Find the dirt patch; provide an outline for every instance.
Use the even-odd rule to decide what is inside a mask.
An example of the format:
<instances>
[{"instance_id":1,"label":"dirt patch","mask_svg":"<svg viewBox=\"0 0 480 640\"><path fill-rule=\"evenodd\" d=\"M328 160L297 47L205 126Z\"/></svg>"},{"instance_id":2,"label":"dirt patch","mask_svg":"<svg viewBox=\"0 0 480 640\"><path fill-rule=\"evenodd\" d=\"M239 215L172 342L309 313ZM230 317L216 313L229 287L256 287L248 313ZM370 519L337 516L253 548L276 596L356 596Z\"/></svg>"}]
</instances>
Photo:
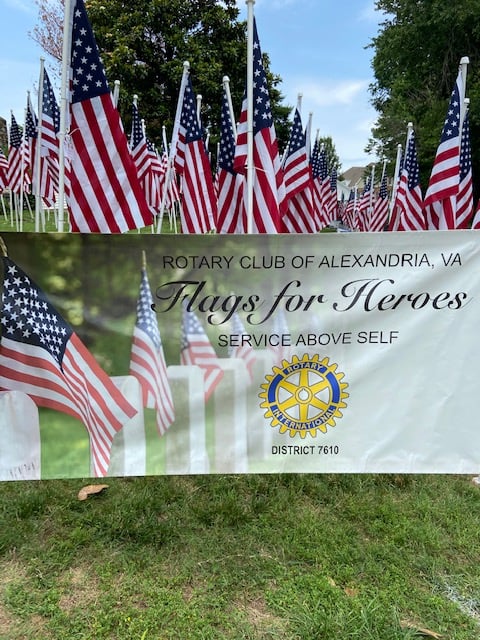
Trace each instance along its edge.
<instances>
[{"instance_id":1,"label":"dirt patch","mask_svg":"<svg viewBox=\"0 0 480 640\"><path fill-rule=\"evenodd\" d=\"M235 608L244 615L250 625L255 629L256 637L260 639L264 637L271 637L271 633L282 634L285 632L285 625L283 620L272 614L262 596L256 596L237 602Z\"/></svg>"},{"instance_id":2,"label":"dirt patch","mask_svg":"<svg viewBox=\"0 0 480 640\"><path fill-rule=\"evenodd\" d=\"M59 600L59 608L68 613L68 612L78 608L87 608L95 604L99 598L98 578L86 567L77 566L69 569L62 577L60 581L62 589L62 595Z\"/></svg>"}]
</instances>

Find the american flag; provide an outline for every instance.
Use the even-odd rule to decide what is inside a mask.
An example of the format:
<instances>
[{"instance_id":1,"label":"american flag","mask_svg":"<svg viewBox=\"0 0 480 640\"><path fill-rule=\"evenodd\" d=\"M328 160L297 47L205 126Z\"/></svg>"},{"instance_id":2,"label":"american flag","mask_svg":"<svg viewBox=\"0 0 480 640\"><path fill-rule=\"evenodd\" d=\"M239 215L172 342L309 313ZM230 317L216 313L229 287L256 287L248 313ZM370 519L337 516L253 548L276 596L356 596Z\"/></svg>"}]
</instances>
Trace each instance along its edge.
<instances>
[{"instance_id":1,"label":"american flag","mask_svg":"<svg viewBox=\"0 0 480 640\"><path fill-rule=\"evenodd\" d=\"M257 233L276 233L281 231L281 209L284 198L283 174L281 168L276 135L271 111L271 107L266 76L262 61L262 55L255 21L254 19L253 50L253 150L253 203L251 224L252 232ZM247 95L245 91L237 134L237 139L234 162L234 170L240 173L245 173L247 160Z\"/></svg>"},{"instance_id":2,"label":"american flag","mask_svg":"<svg viewBox=\"0 0 480 640\"><path fill-rule=\"evenodd\" d=\"M357 204L357 217L356 226L359 231L367 231L369 228L371 212L371 203L373 199L373 183L371 175L367 179L362 195Z\"/></svg>"},{"instance_id":3,"label":"american flag","mask_svg":"<svg viewBox=\"0 0 480 640\"><path fill-rule=\"evenodd\" d=\"M246 335L246 330L237 312L232 317L232 334L235 334L238 338L239 345L233 347L229 347L229 356L232 358L239 358L244 360L251 382L253 379L253 369L256 359L255 352L251 345L247 343L243 344L242 342L242 336Z\"/></svg>"},{"instance_id":4,"label":"american flag","mask_svg":"<svg viewBox=\"0 0 480 640\"><path fill-rule=\"evenodd\" d=\"M476 230L480 229L480 199L479 199L472 223L472 229L476 229Z\"/></svg>"},{"instance_id":5,"label":"american flag","mask_svg":"<svg viewBox=\"0 0 480 640\"><path fill-rule=\"evenodd\" d=\"M316 229L313 208L313 200L310 165L306 145L306 135L303 131L300 112L296 108L288 146L283 166L285 191L286 211L283 217L283 223L289 232L298 233L314 233Z\"/></svg>"},{"instance_id":6,"label":"american flag","mask_svg":"<svg viewBox=\"0 0 480 640\"><path fill-rule=\"evenodd\" d=\"M399 180L391 215L389 226L389 231L403 231L426 230L426 222L423 210L423 201L419 175L419 166L416 148L415 137L413 128L408 135L405 156L402 168L400 173Z\"/></svg>"},{"instance_id":7,"label":"american flag","mask_svg":"<svg viewBox=\"0 0 480 640\"><path fill-rule=\"evenodd\" d=\"M310 162L312 179L312 189L313 205L315 225L317 231L321 229L324 225L322 194L323 172L326 174L326 162L320 158L320 146L318 140L315 140L313 150L310 158Z\"/></svg>"},{"instance_id":8,"label":"american flag","mask_svg":"<svg viewBox=\"0 0 480 640\"><path fill-rule=\"evenodd\" d=\"M151 307L153 301L146 270L142 268L140 290L136 310L136 323L134 328L130 364L130 374L136 377L139 381L142 389L144 407L156 409L156 422L159 433L163 435L174 420L174 409L172 395L168 380L166 364L156 316Z\"/></svg>"},{"instance_id":9,"label":"american flag","mask_svg":"<svg viewBox=\"0 0 480 640\"><path fill-rule=\"evenodd\" d=\"M221 124L218 165L216 180L216 188L218 196L218 216L217 229L219 233L243 233L247 232L246 221L246 215L244 199L244 189L245 179L243 175L235 172L233 168L233 160L235 152L235 138L227 93L224 88L222 101L221 118Z\"/></svg>"},{"instance_id":10,"label":"american flag","mask_svg":"<svg viewBox=\"0 0 480 640\"><path fill-rule=\"evenodd\" d=\"M59 146L58 133L60 129L60 112L47 71L44 69L43 76L41 133L41 178L40 193L48 204L53 206L55 199L55 195L58 194L59 176Z\"/></svg>"},{"instance_id":11,"label":"american flag","mask_svg":"<svg viewBox=\"0 0 480 640\"><path fill-rule=\"evenodd\" d=\"M147 202L153 215L159 208L161 203L160 199L159 180L161 168L153 146L148 140L144 132L137 105L133 102L132 109L132 127L130 143L132 156L137 170L138 177L144 193Z\"/></svg>"},{"instance_id":12,"label":"american flag","mask_svg":"<svg viewBox=\"0 0 480 640\"><path fill-rule=\"evenodd\" d=\"M387 188L387 177L384 170L378 195L378 196L373 207L369 228L369 232L379 232L383 231L385 226L388 222L389 204Z\"/></svg>"},{"instance_id":13,"label":"american flag","mask_svg":"<svg viewBox=\"0 0 480 640\"><path fill-rule=\"evenodd\" d=\"M25 138L24 136L25 158L24 162L25 164L26 180L28 184L31 184L35 175L36 153L38 134L38 119L34 111L29 94L27 101L25 125Z\"/></svg>"},{"instance_id":14,"label":"american flag","mask_svg":"<svg viewBox=\"0 0 480 640\"><path fill-rule=\"evenodd\" d=\"M197 115L197 102L189 75L183 96L177 144L174 159L174 166L181 180L182 201L181 214L182 232L201 234L216 229L217 204L212 174L200 124Z\"/></svg>"},{"instance_id":15,"label":"american flag","mask_svg":"<svg viewBox=\"0 0 480 640\"><path fill-rule=\"evenodd\" d=\"M325 206L326 218L329 224L337 218L338 207L337 184L337 172L336 168L332 167L330 174L329 181L329 186L330 188L326 195Z\"/></svg>"},{"instance_id":16,"label":"american flag","mask_svg":"<svg viewBox=\"0 0 480 640\"><path fill-rule=\"evenodd\" d=\"M428 229L453 229L457 227L456 214L456 202L459 186L460 160L460 97L462 93L461 87L463 82L461 73L459 72L451 97L441 136L424 201L424 205Z\"/></svg>"},{"instance_id":17,"label":"american flag","mask_svg":"<svg viewBox=\"0 0 480 640\"><path fill-rule=\"evenodd\" d=\"M72 231L89 232L120 233L130 229L141 228L152 224L153 218L144 197L129 149L119 114L114 105L93 33L88 19L83 0L75 0L73 11L71 72L72 76L71 131L71 153L69 201Z\"/></svg>"},{"instance_id":18,"label":"american flag","mask_svg":"<svg viewBox=\"0 0 480 640\"><path fill-rule=\"evenodd\" d=\"M38 406L48 407L71 415L83 422L89 432L94 474L99 477L107 474L113 437L137 412L127 401L70 327L47 299L43 291L9 258L3 257L4 277L1 320L2 332L0 343L0 388L20 391L30 396Z\"/></svg>"},{"instance_id":19,"label":"american flag","mask_svg":"<svg viewBox=\"0 0 480 640\"><path fill-rule=\"evenodd\" d=\"M8 184L8 161L6 157L1 148L0 149L0 193L7 188Z\"/></svg>"},{"instance_id":20,"label":"american flag","mask_svg":"<svg viewBox=\"0 0 480 640\"><path fill-rule=\"evenodd\" d=\"M25 158L24 147L21 133L13 113L11 115L11 123L9 137L8 166L8 171L7 175L8 181L8 185L11 191L18 194L26 188L25 179ZM23 173L23 190L22 187L22 171Z\"/></svg>"},{"instance_id":21,"label":"american flag","mask_svg":"<svg viewBox=\"0 0 480 640\"><path fill-rule=\"evenodd\" d=\"M350 191L349 197L344 210L343 221L349 228L353 230L355 221L354 219L355 215L356 198L355 189L351 188Z\"/></svg>"},{"instance_id":22,"label":"american flag","mask_svg":"<svg viewBox=\"0 0 480 640\"><path fill-rule=\"evenodd\" d=\"M182 365L196 365L202 369L204 377L204 387L205 401L207 401L223 377L223 371L219 364L217 356L206 334L194 312L188 310L184 305L182 319L182 338L180 360Z\"/></svg>"},{"instance_id":23,"label":"american flag","mask_svg":"<svg viewBox=\"0 0 480 640\"><path fill-rule=\"evenodd\" d=\"M460 166L459 187L456 200L456 228L467 229L473 213L473 197L472 174L472 163L470 139L469 112L466 111L462 126L460 157Z\"/></svg>"}]
</instances>

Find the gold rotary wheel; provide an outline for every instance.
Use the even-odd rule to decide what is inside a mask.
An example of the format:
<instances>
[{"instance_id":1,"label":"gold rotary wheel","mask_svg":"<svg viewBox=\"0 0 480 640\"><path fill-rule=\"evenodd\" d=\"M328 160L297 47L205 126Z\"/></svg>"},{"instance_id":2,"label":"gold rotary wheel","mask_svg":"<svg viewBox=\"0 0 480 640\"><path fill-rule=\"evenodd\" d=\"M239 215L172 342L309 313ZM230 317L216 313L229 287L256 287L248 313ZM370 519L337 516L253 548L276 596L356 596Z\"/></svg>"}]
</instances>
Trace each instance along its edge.
<instances>
[{"instance_id":1,"label":"gold rotary wheel","mask_svg":"<svg viewBox=\"0 0 480 640\"><path fill-rule=\"evenodd\" d=\"M284 360L281 367L273 367L273 374L266 375L267 382L261 385L263 391L258 395L263 401L260 406L266 410L265 417L270 418L272 427L279 426L280 433L289 432L291 437L298 435L304 439L308 433L315 438L318 429L325 434L329 426L334 427L337 419L342 417L342 410L347 406L344 400L350 395L345 391L349 384L343 382L344 374L337 371L337 364L329 362L328 358L319 359L318 354L310 357L306 354L300 359L294 355L291 362Z\"/></svg>"}]
</instances>

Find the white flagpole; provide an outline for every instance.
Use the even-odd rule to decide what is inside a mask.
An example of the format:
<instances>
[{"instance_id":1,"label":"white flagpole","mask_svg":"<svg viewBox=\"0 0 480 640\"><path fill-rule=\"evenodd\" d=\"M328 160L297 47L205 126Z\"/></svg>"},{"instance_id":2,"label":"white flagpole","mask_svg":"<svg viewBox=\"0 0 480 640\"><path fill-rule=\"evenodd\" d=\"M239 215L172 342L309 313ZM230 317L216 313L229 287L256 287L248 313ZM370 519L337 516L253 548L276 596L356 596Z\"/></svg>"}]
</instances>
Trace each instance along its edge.
<instances>
[{"instance_id":1,"label":"white flagpole","mask_svg":"<svg viewBox=\"0 0 480 640\"><path fill-rule=\"evenodd\" d=\"M173 158L175 154L178 140L181 115L185 90L189 74L189 69L190 65L188 61L183 62L183 71L174 125L170 147L170 153L166 150L168 154L168 160L165 178L164 191L162 195L162 201L157 224L157 233L160 233L162 225L164 212L168 194L168 190L171 177Z\"/></svg>"},{"instance_id":2,"label":"white flagpole","mask_svg":"<svg viewBox=\"0 0 480 640\"><path fill-rule=\"evenodd\" d=\"M373 206L374 183L375 169L375 164L373 164L372 167L369 200L368 215L367 222L368 226L367 231L368 231L370 226Z\"/></svg>"},{"instance_id":3,"label":"white flagpole","mask_svg":"<svg viewBox=\"0 0 480 640\"><path fill-rule=\"evenodd\" d=\"M306 132L306 147L308 159L312 158L311 157L311 132L312 126L313 112L309 112L309 116L307 124L305 134Z\"/></svg>"},{"instance_id":4,"label":"white flagpole","mask_svg":"<svg viewBox=\"0 0 480 640\"><path fill-rule=\"evenodd\" d=\"M462 80L461 92L460 97L460 121L459 138L461 143L461 133L465 116L466 111L465 102L466 90L467 72L468 68L469 60L468 56L463 56L460 61L459 70L461 74Z\"/></svg>"},{"instance_id":5,"label":"white flagpole","mask_svg":"<svg viewBox=\"0 0 480 640\"><path fill-rule=\"evenodd\" d=\"M39 92L38 95L38 121L37 138L35 158L35 231L40 232L40 221L42 226L42 231L45 231L45 223L41 198L41 166L42 158L41 154L42 132L43 110L43 95L44 73L44 65L45 59L41 56L40 61Z\"/></svg>"},{"instance_id":6,"label":"white flagpole","mask_svg":"<svg viewBox=\"0 0 480 640\"><path fill-rule=\"evenodd\" d=\"M65 139L68 126L67 119L67 113L69 101L68 91L70 64L71 34L73 5L71 0L65 0L63 34L62 57L61 89L60 94L60 121L58 137L59 137L59 181L58 204L58 219L57 228L59 232L63 232L64 228L64 210L65 188Z\"/></svg>"},{"instance_id":7,"label":"white flagpole","mask_svg":"<svg viewBox=\"0 0 480 640\"><path fill-rule=\"evenodd\" d=\"M118 108L118 104L120 87L120 80L114 80L113 101L116 108Z\"/></svg>"},{"instance_id":8,"label":"white flagpole","mask_svg":"<svg viewBox=\"0 0 480 640\"><path fill-rule=\"evenodd\" d=\"M229 109L231 122L234 136L234 139L236 139L236 125L230 89L230 82L229 78L226 74L223 78L223 86L226 93L227 100Z\"/></svg>"},{"instance_id":9,"label":"white flagpole","mask_svg":"<svg viewBox=\"0 0 480 640\"><path fill-rule=\"evenodd\" d=\"M246 89L247 99L247 165L246 169L247 179L247 198L246 202L247 212L247 233L252 233L253 227L253 182L254 178L253 151L254 134L253 127L254 122L253 115L253 33L254 20L253 7L255 0L246 0L247 8L247 85Z\"/></svg>"},{"instance_id":10,"label":"white flagpole","mask_svg":"<svg viewBox=\"0 0 480 640\"><path fill-rule=\"evenodd\" d=\"M200 127L201 127L201 111L202 99L202 95L200 94L198 94L196 98L197 104L197 112L196 110L197 116L197 120Z\"/></svg>"},{"instance_id":11,"label":"white flagpole","mask_svg":"<svg viewBox=\"0 0 480 640\"><path fill-rule=\"evenodd\" d=\"M390 215L392 213L398 187L398 182L401 168L400 166L402 155L402 145L398 143L397 148L397 152L395 166L393 181L393 185L389 209Z\"/></svg>"}]
</instances>

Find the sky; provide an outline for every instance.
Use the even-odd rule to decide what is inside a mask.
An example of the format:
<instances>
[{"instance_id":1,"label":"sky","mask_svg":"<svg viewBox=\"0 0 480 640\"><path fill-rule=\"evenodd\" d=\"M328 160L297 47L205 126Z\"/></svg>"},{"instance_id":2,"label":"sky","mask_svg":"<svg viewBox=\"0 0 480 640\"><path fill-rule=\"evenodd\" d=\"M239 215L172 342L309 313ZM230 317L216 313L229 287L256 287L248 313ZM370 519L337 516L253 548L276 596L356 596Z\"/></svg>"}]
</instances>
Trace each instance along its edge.
<instances>
[{"instance_id":1,"label":"sky","mask_svg":"<svg viewBox=\"0 0 480 640\"><path fill-rule=\"evenodd\" d=\"M285 103L293 107L297 105L298 95L302 93L301 112L303 124L307 124L311 112L312 140L318 130L321 136L332 136L343 170L353 166L362 166L373 160L364 152L376 114L369 101L368 85L374 80L371 65L372 49L364 49L378 33L378 25L384 16L374 10L374 0L262 0L255 0L254 9L262 51L269 54L271 71L282 78L281 90L285 98ZM41 55L46 57L46 67L53 82L49 60L30 35L38 21L38 8L34 0L0 0L0 15L3 35L0 41L0 113L9 123L11 110L19 123L23 123L27 91L31 91L33 104L35 105ZM247 10L245 0L237 0L241 20L246 18ZM194 88L200 94L202 88Z\"/></svg>"}]
</instances>

